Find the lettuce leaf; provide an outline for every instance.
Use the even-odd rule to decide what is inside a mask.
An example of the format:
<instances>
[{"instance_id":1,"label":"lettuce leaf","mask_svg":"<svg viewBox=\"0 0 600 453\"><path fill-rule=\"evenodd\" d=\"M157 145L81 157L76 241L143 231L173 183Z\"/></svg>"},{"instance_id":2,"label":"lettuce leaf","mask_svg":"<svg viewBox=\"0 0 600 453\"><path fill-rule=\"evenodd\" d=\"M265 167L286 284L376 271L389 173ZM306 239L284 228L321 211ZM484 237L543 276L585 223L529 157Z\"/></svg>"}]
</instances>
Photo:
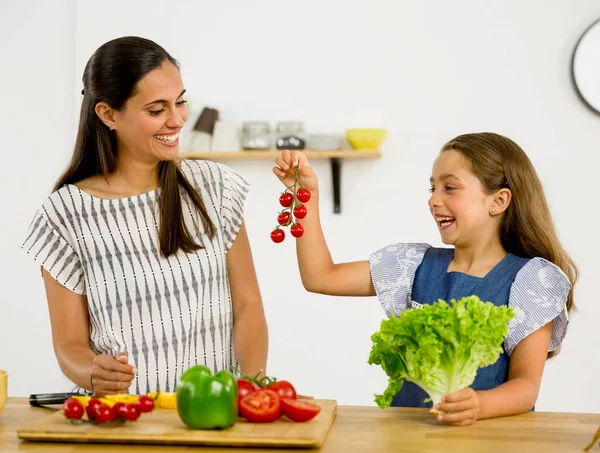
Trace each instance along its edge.
<instances>
[{"instance_id":1,"label":"lettuce leaf","mask_svg":"<svg viewBox=\"0 0 600 453\"><path fill-rule=\"evenodd\" d=\"M503 351L502 344L508 333L507 323L514 315L512 308L505 306L496 307L492 302L483 302L474 295L457 300L452 299L449 304L441 299L430 305L424 305L422 309L407 309L397 317L393 314L381 323L380 330L371 336L373 343L369 358L369 364L380 365L389 378L387 387L382 395L375 395L375 401L380 408L388 408L394 396L400 391L405 380L415 383L428 393L433 404L439 403L444 395L458 391L471 385L475 379L478 369L495 363Z\"/></svg>"}]
</instances>

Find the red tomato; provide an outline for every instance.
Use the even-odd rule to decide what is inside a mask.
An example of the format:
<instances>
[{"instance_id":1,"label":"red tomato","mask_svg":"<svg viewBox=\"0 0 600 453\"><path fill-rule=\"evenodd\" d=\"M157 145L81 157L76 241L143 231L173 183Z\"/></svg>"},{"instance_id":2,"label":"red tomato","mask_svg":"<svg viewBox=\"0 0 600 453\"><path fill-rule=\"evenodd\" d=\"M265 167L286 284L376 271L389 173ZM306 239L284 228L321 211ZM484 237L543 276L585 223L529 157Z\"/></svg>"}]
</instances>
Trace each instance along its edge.
<instances>
[{"instance_id":1,"label":"red tomato","mask_svg":"<svg viewBox=\"0 0 600 453\"><path fill-rule=\"evenodd\" d=\"M123 413L122 413L124 406L125 408L125 403L121 402L116 402L112 407L113 410L115 414L116 419L125 419L125 417Z\"/></svg>"},{"instance_id":2,"label":"red tomato","mask_svg":"<svg viewBox=\"0 0 600 453\"><path fill-rule=\"evenodd\" d=\"M274 391L267 389L261 389L245 396L240 402L239 407L240 415L250 422L255 423L266 423L275 421L280 415L281 411L280 398Z\"/></svg>"},{"instance_id":3,"label":"red tomato","mask_svg":"<svg viewBox=\"0 0 600 453\"><path fill-rule=\"evenodd\" d=\"M296 217L300 219L306 218L305 217L307 213L306 207L304 205L300 205L300 206L294 208L293 212L295 217Z\"/></svg>"},{"instance_id":4,"label":"red tomato","mask_svg":"<svg viewBox=\"0 0 600 453\"><path fill-rule=\"evenodd\" d=\"M277 381L267 387L267 388L276 392L281 399L296 399L297 397L295 389L291 383L287 381L283 380L281 381Z\"/></svg>"},{"instance_id":5,"label":"red tomato","mask_svg":"<svg viewBox=\"0 0 600 453\"><path fill-rule=\"evenodd\" d=\"M137 405L135 404L124 404L122 408L121 407L120 415L126 420L130 421L134 421L138 419L140 415L140 412Z\"/></svg>"},{"instance_id":6,"label":"red tomato","mask_svg":"<svg viewBox=\"0 0 600 453\"><path fill-rule=\"evenodd\" d=\"M237 381L238 399L238 404L240 403L241 399L247 395L256 391L256 389L253 384L249 381L242 379L238 379Z\"/></svg>"},{"instance_id":7,"label":"red tomato","mask_svg":"<svg viewBox=\"0 0 600 453\"><path fill-rule=\"evenodd\" d=\"M321 409L318 405L307 401L294 399L281 399L281 405L283 414L290 419L296 422L304 422L310 420L319 414Z\"/></svg>"},{"instance_id":8,"label":"red tomato","mask_svg":"<svg viewBox=\"0 0 600 453\"><path fill-rule=\"evenodd\" d=\"M279 201L282 206L286 208L290 207L292 205L293 199L293 194L289 192L286 192L280 196Z\"/></svg>"},{"instance_id":9,"label":"red tomato","mask_svg":"<svg viewBox=\"0 0 600 453\"><path fill-rule=\"evenodd\" d=\"M147 395L144 395L140 396L137 403L136 404L137 408L141 414L142 413L151 412L154 408L154 400L148 396Z\"/></svg>"},{"instance_id":10,"label":"red tomato","mask_svg":"<svg viewBox=\"0 0 600 453\"><path fill-rule=\"evenodd\" d=\"M286 212L282 212L277 218L279 225L287 225L290 219L290 212L288 211L284 211Z\"/></svg>"},{"instance_id":11,"label":"red tomato","mask_svg":"<svg viewBox=\"0 0 600 453\"><path fill-rule=\"evenodd\" d=\"M100 404L96 410L96 421L101 424L108 422L112 422L116 420L116 415L112 408L105 404Z\"/></svg>"},{"instance_id":12,"label":"red tomato","mask_svg":"<svg viewBox=\"0 0 600 453\"><path fill-rule=\"evenodd\" d=\"M278 228L272 231L270 236L272 241L276 243L281 243L285 238L285 232Z\"/></svg>"},{"instance_id":13,"label":"red tomato","mask_svg":"<svg viewBox=\"0 0 600 453\"><path fill-rule=\"evenodd\" d=\"M86 406L86 413L90 421L91 420L96 420L97 409L102 403L96 398L91 398L88 402Z\"/></svg>"},{"instance_id":14,"label":"red tomato","mask_svg":"<svg viewBox=\"0 0 600 453\"><path fill-rule=\"evenodd\" d=\"M290 231L293 237L299 238L304 234L304 230L303 226L299 223L295 223L291 228Z\"/></svg>"},{"instance_id":15,"label":"red tomato","mask_svg":"<svg viewBox=\"0 0 600 453\"><path fill-rule=\"evenodd\" d=\"M298 189L296 196L298 200L302 203L304 203L308 202L311 196L310 190L306 189L300 189L299 191Z\"/></svg>"},{"instance_id":16,"label":"red tomato","mask_svg":"<svg viewBox=\"0 0 600 453\"><path fill-rule=\"evenodd\" d=\"M63 407L65 416L70 419L74 419L78 420L82 418L84 413L84 408L80 402L73 398L69 398L64 402Z\"/></svg>"}]
</instances>

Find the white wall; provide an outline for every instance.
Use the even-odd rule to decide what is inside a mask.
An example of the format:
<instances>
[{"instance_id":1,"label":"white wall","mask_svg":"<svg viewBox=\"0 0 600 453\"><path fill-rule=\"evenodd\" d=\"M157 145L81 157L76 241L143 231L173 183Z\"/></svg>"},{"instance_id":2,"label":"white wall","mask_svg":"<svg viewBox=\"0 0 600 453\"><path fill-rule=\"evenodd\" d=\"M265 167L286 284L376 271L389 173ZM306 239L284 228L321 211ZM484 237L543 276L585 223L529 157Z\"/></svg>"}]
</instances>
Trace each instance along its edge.
<instances>
[{"instance_id":1,"label":"white wall","mask_svg":"<svg viewBox=\"0 0 600 453\"><path fill-rule=\"evenodd\" d=\"M48 195L70 155L74 141L76 115L73 94L74 18L72 0L25 0L17 2L1 1L0 6L0 52L2 56L2 68L0 72L0 88L2 103L0 122L3 137L1 149L3 162L0 181L0 207L2 211L0 247L0 367L9 372L9 395L25 395L68 388L68 381L61 373L54 356L47 308L40 271L17 246L32 218L32 214Z\"/></svg>"},{"instance_id":2,"label":"white wall","mask_svg":"<svg viewBox=\"0 0 600 453\"><path fill-rule=\"evenodd\" d=\"M2 181L2 206L9 207L14 224L3 223L1 274L5 280L0 321L1 366L10 370L10 395L61 390L65 386L53 356L40 272L14 246L71 151L83 66L95 48L118 35L139 34L156 40L181 61L184 80L194 106L212 105L232 121L300 119L313 132L342 132L348 126L378 125L390 129L381 161L344 162L342 181L342 215L332 215L331 178L327 161L312 162L321 179L324 229L336 261L367 259L369 252L394 241L423 241L439 245L439 236L427 210L428 182L433 157L444 142L459 133L487 130L509 135L527 151L544 182L561 238L582 271L576 294L578 307L560 355L548 363L538 404L538 410L597 412L600 405L597 319L600 314L593 281L600 270L595 232L599 218L596 192L600 116L590 113L577 98L570 81L569 68L572 49L581 32L600 15L600 5L593 0L480 2L475 0L417 2L312 0L296 3L276 1L191 2L137 1L106 0L100 5L63 0L48 7L40 0L33 9L25 3L10 13L9 42L2 40L3 50L22 63L3 75L10 87L1 122L10 131L4 150L12 165ZM253 185L245 214L270 328L269 373L293 381L301 393L336 399L342 404L373 405L372 395L385 389L386 377L380 369L367 365L371 334L377 329L383 314L375 299L325 297L306 293L300 283L292 240L276 246L268 238L275 221L279 184L271 174L272 162L231 162Z\"/></svg>"}]
</instances>

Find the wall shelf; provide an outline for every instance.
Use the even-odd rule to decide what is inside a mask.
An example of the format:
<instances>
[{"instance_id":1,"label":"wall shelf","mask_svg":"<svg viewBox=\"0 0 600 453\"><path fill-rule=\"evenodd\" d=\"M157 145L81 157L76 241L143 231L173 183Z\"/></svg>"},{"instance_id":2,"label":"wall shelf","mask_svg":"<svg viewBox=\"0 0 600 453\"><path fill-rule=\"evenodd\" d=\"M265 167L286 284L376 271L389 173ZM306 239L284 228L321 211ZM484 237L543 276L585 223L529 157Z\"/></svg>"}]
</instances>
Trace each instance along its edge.
<instances>
[{"instance_id":1,"label":"wall shelf","mask_svg":"<svg viewBox=\"0 0 600 453\"><path fill-rule=\"evenodd\" d=\"M192 151L186 152L181 152L180 156L185 159L226 160L240 160L263 159L275 158L279 151L273 150L265 151L220 151L196 152ZM311 159L341 158L346 159L364 159L377 158L381 156L380 152L375 150L308 150L301 150Z\"/></svg>"},{"instance_id":2,"label":"wall shelf","mask_svg":"<svg viewBox=\"0 0 600 453\"><path fill-rule=\"evenodd\" d=\"M377 150L314 150L308 149L303 151L310 160L319 159L329 159L331 164L334 204L334 213L341 213L341 195L340 191L341 163L342 159L373 159L381 157L381 153ZM265 151L219 151L199 152L189 151L180 153L181 159L199 159L215 161L240 160L265 160L270 159L274 160L279 151L275 150L269 150Z\"/></svg>"}]
</instances>

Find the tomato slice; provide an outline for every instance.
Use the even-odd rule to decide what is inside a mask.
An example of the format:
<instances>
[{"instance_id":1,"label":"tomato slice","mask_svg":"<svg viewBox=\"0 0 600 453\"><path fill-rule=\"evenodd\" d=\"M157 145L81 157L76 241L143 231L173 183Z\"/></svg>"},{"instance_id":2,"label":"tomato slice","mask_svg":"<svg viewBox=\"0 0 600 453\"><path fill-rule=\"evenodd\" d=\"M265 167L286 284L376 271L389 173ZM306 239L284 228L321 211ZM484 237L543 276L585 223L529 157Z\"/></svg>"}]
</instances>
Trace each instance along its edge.
<instances>
[{"instance_id":1,"label":"tomato slice","mask_svg":"<svg viewBox=\"0 0 600 453\"><path fill-rule=\"evenodd\" d=\"M312 419L318 415L321 409L318 405L307 401L294 399L281 399L281 406L283 414L290 419L296 422L304 422Z\"/></svg>"},{"instance_id":2,"label":"tomato slice","mask_svg":"<svg viewBox=\"0 0 600 453\"><path fill-rule=\"evenodd\" d=\"M279 396L274 391L266 389L260 389L243 397L239 403L239 409L240 415L250 422L257 423L266 423L275 421L281 415L281 405Z\"/></svg>"}]
</instances>

